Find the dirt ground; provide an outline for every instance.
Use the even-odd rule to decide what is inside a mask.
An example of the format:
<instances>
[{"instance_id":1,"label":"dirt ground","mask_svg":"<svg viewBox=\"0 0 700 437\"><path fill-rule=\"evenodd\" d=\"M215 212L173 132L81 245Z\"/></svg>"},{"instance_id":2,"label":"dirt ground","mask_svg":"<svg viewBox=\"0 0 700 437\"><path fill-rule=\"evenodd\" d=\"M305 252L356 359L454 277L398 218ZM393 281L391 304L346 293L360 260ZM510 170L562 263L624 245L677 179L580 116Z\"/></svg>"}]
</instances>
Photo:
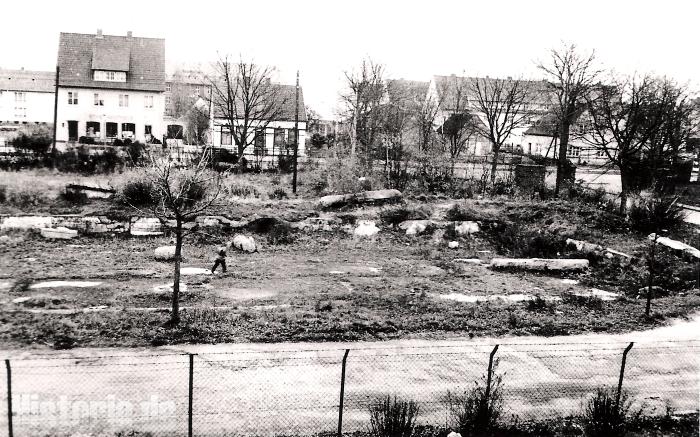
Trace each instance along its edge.
<instances>
[{"instance_id":1,"label":"dirt ground","mask_svg":"<svg viewBox=\"0 0 700 437\"><path fill-rule=\"evenodd\" d=\"M615 301L570 298L572 294L585 294L595 287L605 286L609 292L621 291L591 273L559 275L493 271L484 265L458 261L467 258L480 258L485 263L502 252L485 236L460 237L460 248L448 249L445 240L434 241L430 235L411 237L382 223L380 232L374 239L358 239L341 230L330 232L298 232L292 244L270 244L264 234L252 234L261 245L257 254L230 253L227 274L183 276L185 288L180 300L183 321L175 328L164 327L170 303L171 264L154 261L153 249L169 243L169 238L83 237L69 241L48 241L32 234L12 233L0 261L0 343L7 346L64 347L87 346L135 346L192 343L359 340L402 338L448 338L453 336L562 335L590 332L620 332L662 325L667 318L683 316L700 307L698 292L675 294L653 300L654 317L643 318L644 300L631 295ZM563 204L535 207L523 202L474 202L470 205L493 216L527 213L530 220L544 224L573 207ZM217 246L232 235L195 234L186 241L184 267L211 268ZM603 239L622 251L632 251L644 244L641 237L628 234L611 234L581 226L582 235L594 242ZM317 212L295 201L278 202L275 215L297 220ZM95 283L85 287L41 282L59 280L81 280ZM437 201L430 204L436 216L442 215L451 202ZM376 217L379 207L351 211L358 217Z\"/></svg>"}]
</instances>

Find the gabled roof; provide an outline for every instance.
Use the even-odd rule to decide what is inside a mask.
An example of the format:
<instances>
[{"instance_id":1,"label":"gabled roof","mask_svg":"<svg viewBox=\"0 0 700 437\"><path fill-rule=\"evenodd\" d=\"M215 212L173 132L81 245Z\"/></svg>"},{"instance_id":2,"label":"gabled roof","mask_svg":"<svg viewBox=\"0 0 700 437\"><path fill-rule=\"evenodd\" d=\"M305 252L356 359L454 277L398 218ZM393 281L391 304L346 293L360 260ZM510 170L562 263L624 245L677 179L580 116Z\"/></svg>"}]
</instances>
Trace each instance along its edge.
<instances>
[{"instance_id":1,"label":"gabled roof","mask_svg":"<svg viewBox=\"0 0 700 437\"><path fill-rule=\"evenodd\" d=\"M78 87L116 89L159 92L165 89L165 39L107 35L99 36L91 34L61 33L59 42L58 63L60 70L59 85L63 87ZM93 81L93 70L126 71L126 82Z\"/></svg>"},{"instance_id":2,"label":"gabled roof","mask_svg":"<svg viewBox=\"0 0 700 437\"><path fill-rule=\"evenodd\" d=\"M387 80L387 92L390 102L408 102L422 104L425 100L429 86L428 82L399 79L397 80Z\"/></svg>"},{"instance_id":3,"label":"gabled roof","mask_svg":"<svg viewBox=\"0 0 700 437\"><path fill-rule=\"evenodd\" d=\"M273 93L277 96L280 107L280 115L276 119L276 121L295 121L295 105L296 89L295 85L271 84L278 89ZM303 91L301 87L299 89L298 113L299 117L299 122L306 122L306 113L304 104ZM224 115L220 112L220 108L214 105L214 118L224 118Z\"/></svg>"},{"instance_id":4,"label":"gabled roof","mask_svg":"<svg viewBox=\"0 0 700 437\"><path fill-rule=\"evenodd\" d=\"M558 135L558 119L556 114L550 112L544 115L531 126L524 132L525 135L542 136L553 137Z\"/></svg>"},{"instance_id":5,"label":"gabled roof","mask_svg":"<svg viewBox=\"0 0 700 437\"><path fill-rule=\"evenodd\" d=\"M444 108L453 108L458 96L458 90L462 92L461 98L465 98L471 100L475 99L473 92L473 88L477 80L482 80L488 82L496 82L508 80L509 79L493 78L464 77L455 75L447 76L436 75L433 80L438 94L438 98ZM532 103L546 103L550 101L552 97L550 89L546 81L539 81L523 80L523 82L530 92Z\"/></svg>"},{"instance_id":6,"label":"gabled roof","mask_svg":"<svg viewBox=\"0 0 700 437\"><path fill-rule=\"evenodd\" d=\"M0 70L0 90L11 91L40 92L53 93L55 90L55 73L50 71L7 70Z\"/></svg>"}]
</instances>

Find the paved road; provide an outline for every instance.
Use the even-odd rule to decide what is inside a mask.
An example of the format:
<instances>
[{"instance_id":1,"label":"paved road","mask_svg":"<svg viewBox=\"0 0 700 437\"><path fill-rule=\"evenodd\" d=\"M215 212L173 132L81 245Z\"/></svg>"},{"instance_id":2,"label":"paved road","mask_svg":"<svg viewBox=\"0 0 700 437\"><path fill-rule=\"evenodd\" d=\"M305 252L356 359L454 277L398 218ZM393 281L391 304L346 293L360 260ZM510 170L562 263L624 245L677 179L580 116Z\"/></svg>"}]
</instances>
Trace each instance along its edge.
<instances>
[{"instance_id":1,"label":"paved road","mask_svg":"<svg viewBox=\"0 0 700 437\"><path fill-rule=\"evenodd\" d=\"M79 349L68 351L3 351L12 364L15 436L37 435L56 430L104 433L132 429L152 431L159 435L185 435L187 423L189 357L183 353L195 353L193 379L194 427L197 435L266 434L307 434L336 428L341 361L345 348L349 348L344 422L346 430L364 429L367 422L367 403L378 395L397 394L421 401L423 422L446 423L445 395L449 390L456 394L470 387L485 371L490 350L498 343L499 372L504 372L504 398L506 413L529 417L547 417L579 411L583 399L599 385L616 385L622 350L631 341L636 342L628 358L625 385L639 401L660 409L666 399L678 410L697 409L700 390L698 384L700 337L700 313L694 319L651 331L616 335L587 335L547 338L529 337L439 340L414 339L379 342L194 345L143 349ZM1 415L0 430L7 426L5 415ZM2 398L0 409L7 408ZM0 390L5 391L4 378Z\"/></svg>"}]
</instances>

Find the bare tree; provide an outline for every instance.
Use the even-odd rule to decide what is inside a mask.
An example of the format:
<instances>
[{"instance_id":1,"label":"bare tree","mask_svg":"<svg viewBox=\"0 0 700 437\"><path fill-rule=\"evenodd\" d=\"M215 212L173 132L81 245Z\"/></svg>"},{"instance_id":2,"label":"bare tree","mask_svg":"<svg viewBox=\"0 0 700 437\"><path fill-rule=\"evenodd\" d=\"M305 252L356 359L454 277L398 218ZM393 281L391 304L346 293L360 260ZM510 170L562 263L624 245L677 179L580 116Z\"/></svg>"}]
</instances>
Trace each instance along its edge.
<instances>
[{"instance_id":1,"label":"bare tree","mask_svg":"<svg viewBox=\"0 0 700 437\"><path fill-rule=\"evenodd\" d=\"M143 173L140 182L146 191L131 191L126 193L125 200L133 207L141 211L145 209L158 218L164 228L171 230L175 237L174 270L172 299L171 324L177 324L180 320L179 308L180 274L183 241L186 236L194 230L193 222L196 217L211 208L218 198L221 188L221 174L209 169L210 157L210 150L206 148L202 157L188 168L180 168L170 157L168 152L150 155L148 164L143 167Z\"/></svg>"},{"instance_id":2,"label":"bare tree","mask_svg":"<svg viewBox=\"0 0 700 437\"><path fill-rule=\"evenodd\" d=\"M493 158L491 169L491 184L495 182L498 160L501 148L507 139L512 135L514 130L524 126L530 114L525 107L532 94L527 82L519 80L506 79L474 78L471 82L471 94L473 98L472 106L482 123L475 124L477 131L491 142Z\"/></svg>"},{"instance_id":3,"label":"bare tree","mask_svg":"<svg viewBox=\"0 0 700 437\"><path fill-rule=\"evenodd\" d=\"M287 102L287 96L282 92L280 87L272 83L273 68L245 62L242 58L235 62L230 61L229 56L224 56L217 61L214 68L214 73L210 80L212 91L212 102L215 112L224 119L224 127L228 129L236 146L239 161L247 148L255 142L256 134L264 133L268 125L273 121L279 119Z\"/></svg>"},{"instance_id":4,"label":"bare tree","mask_svg":"<svg viewBox=\"0 0 700 437\"><path fill-rule=\"evenodd\" d=\"M670 89L651 77L645 75L642 79L632 78L614 79L610 85L601 88L594 99L590 103L591 128L586 140L606 157L609 163L620 170L621 185L620 214L626 213L628 195L636 188L634 184L635 170L644 150L649 147L651 139L660 133L667 118L667 111L674 96Z\"/></svg>"},{"instance_id":5,"label":"bare tree","mask_svg":"<svg viewBox=\"0 0 700 437\"><path fill-rule=\"evenodd\" d=\"M347 90L341 97L351 123L350 136L350 153L352 157L356 157L358 147L361 147L367 167L371 169L373 148L379 130L380 116L378 109L385 94L386 88L384 80L384 66L376 63L371 59L363 59L359 70L351 72L345 72Z\"/></svg>"},{"instance_id":6,"label":"bare tree","mask_svg":"<svg viewBox=\"0 0 700 437\"><path fill-rule=\"evenodd\" d=\"M538 68L546 74L549 86L556 97L556 113L559 126L557 130L559 138L559 155L557 164L556 191L557 195L563 183L564 172L567 164L567 151L571 126L575 121L581 109L585 107L588 96L597 86L598 77L601 72L595 65L595 51L588 54L579 53L575 44L564 44L561 48L551 50L551 59L546 63L539 62Z\"/></svg>"},{"instance_id":7,"label":"bare tree","mask_svg":"<svg viewBox=\"0 0 700 437\"><path fill-rule=\"evenodd\" d=\"M442 104L447 114L438 130L449 158L450 162L450 175L454 176L456 162L463 152L468 149L469 142L477 133L477 128L478 120L470 111L469 100L468 96L469 88L465 81L461 78L453 77L454 81L451 85L447 82L443 83L440 95L442 95Z\"/></svg>"}]
</instances>

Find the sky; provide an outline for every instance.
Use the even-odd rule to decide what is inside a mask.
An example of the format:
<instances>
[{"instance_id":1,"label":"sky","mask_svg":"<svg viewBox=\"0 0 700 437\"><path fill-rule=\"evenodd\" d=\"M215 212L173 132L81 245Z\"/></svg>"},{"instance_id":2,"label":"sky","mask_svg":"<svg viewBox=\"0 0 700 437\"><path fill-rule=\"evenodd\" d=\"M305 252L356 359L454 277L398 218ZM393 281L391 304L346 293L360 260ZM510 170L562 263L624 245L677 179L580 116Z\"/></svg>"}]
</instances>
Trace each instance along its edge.
<instances>
[{"instance_id":1,"label":"sky","mask_svg":"<svg viewBox=\"0 0 700 437\"><path fill-rule=\"evenodd\" d=\"M535 63L547 60L551 49L573 42L584 52L594 50L601 66L621 74L650 73L669 76L696 90L700 88L700 0L635 1L619 0L588 0L573 2L562 0L462 0L392 1L386 0L318 1L312 0L146 1L122 0L111 2L73 0L45 1L3 1L0 34L0 68L55 69L59 32L95 33L99 27L105 34L124 35L130 30L136 36L165 38L168 69L181 64L209 65L224 53L276 67L280 83L293 83L298 69L306 104L328 119L336 115L345 72L354 70L365 56L385 65L387 78L429 81L434 74L480 75L542 78Z\"/></svg>"}]
</instances>

